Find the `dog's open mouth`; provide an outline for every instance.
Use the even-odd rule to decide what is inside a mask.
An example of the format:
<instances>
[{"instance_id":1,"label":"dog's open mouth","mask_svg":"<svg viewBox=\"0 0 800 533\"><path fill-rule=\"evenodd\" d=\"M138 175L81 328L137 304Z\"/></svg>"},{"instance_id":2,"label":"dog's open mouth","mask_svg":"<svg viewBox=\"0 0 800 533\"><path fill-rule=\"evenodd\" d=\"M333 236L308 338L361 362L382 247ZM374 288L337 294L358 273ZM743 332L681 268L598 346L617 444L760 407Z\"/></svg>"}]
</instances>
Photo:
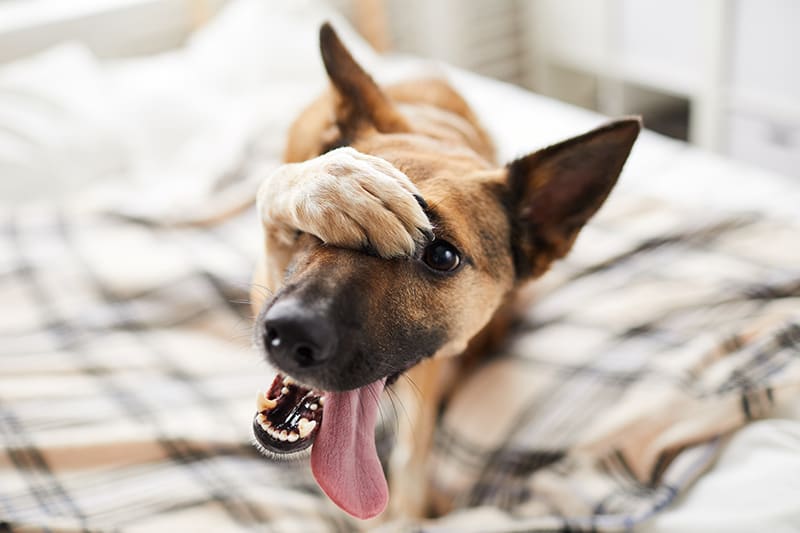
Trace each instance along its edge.
<instances>
[{"instance_id":1,"label":"dog's open mouth","mask_svg":"<svg viewBox=\"0 0 800 533\"><path fill-rule=\"evenodd\" d=\"M258 393L257 402L257 412L253 421L253 432L258 443L268 451L279 454L287 454L301 451L309 447L313 442L321 422L324 402L324 396L319 392L302 386L290 378L279 373L274 379L268 391Z\"/></svg>"},{"instance_id":2,"label":"dog's open mouth","mask_svg":"<svg viewBox=\"0 0 800 533\"><path fill-rule=\"evenodd\" d=\"M311 470L320 487L342 509L359 518L370 518L382 512L388 501L388 487L375 446L375 430L381 394L386 382L385 378L350 391L322 392L304 386L282 374L277 374L267 393L259 393L253 427L255 439L266 450L279 454L292 454L314 445L311 452Z\"/></svg>"}]
</instances>

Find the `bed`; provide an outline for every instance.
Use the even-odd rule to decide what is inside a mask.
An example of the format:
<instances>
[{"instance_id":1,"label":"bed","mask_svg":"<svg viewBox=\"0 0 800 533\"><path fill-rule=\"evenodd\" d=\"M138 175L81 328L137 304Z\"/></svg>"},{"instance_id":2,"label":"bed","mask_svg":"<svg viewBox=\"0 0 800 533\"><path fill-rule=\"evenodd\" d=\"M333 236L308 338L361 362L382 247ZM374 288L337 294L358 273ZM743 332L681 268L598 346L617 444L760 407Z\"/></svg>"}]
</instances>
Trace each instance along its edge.
<instances>
[{"instance_id":1,"label":"bed","mask_svg":"<svg viewBox=\"0 0 800 533\"><path fill-rule=\"evenodd\" d=\"M251 347L247 293L260 235L251 201L260 176L279 163L285 131L294 115L325 85L314 36L321 20L333 20L358 58L384 82L413 75L446 75L471 103L497 143L500 162L594 127L605 118L452 68L406 57L378 58L336 14L314 3L240 0L178 50L151 58L101 63L78 44L64 45L0 70L0 191L33 190L39 199L3 207L0 216L0 531L344 531L367 529L386 531L798 531L800 518L800 184L647 132L641 136L610 200L580 238L573 253L535 285L535 304L524 311L507 346L461 387L443 414L435 439L429 483L454 510L437 519L356 522L320 495L305 463L272 463L259 456L249 442L255 392L270 380L269 371Z\"/></svg>"}]
</instances>

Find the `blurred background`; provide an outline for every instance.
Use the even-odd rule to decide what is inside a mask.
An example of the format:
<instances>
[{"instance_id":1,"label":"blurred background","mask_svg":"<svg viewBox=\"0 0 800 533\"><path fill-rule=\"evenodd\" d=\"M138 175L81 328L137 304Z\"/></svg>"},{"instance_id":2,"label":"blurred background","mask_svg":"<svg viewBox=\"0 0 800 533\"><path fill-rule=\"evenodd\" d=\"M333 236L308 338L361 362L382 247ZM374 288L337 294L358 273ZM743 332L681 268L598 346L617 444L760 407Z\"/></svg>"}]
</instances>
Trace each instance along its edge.
<instances>
[{"instance_id":1,"label":"blurred background","mask_svg":"<svg viewBox=\"0 0 800 533\"><path fill-rule=\"evenodd\" d=\"M329 0L380 53L405 53L436 59L607 115L642 114L649 129L762 168L800 178L800 75L796 55L800 48L800 3L794 0L495 0ZM210 21L227 0L0 0L0 67L65 41L80 41L101 59L137 57L171 50L183 44L191 32ZM30 194L18 186L0 187L5 203ZM14 114L13 108L0 108L0 137L3 133L3 112Z\"/></svg>"}]
</instances>

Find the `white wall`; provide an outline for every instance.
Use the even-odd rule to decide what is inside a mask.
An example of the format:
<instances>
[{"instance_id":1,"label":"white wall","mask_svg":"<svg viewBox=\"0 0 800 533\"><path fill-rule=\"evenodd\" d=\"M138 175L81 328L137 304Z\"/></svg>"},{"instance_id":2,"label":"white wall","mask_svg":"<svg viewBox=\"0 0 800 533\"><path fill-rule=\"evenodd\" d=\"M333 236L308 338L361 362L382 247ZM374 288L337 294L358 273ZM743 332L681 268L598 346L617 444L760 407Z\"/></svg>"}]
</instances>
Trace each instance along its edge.
<instances>
[{"instance_id":1,"label":"white wall","mask_svg":"<svg viewBox=\"0 0 800 533\"><path fill-rule=\"evenodd\" d=\"M690 103L689 140L703 147L786 174L800 177L800 69L797 55L800 50L800 2L794 0L618 0L535 0L523 3L528 27L534 29L526 35L528 74L526 79L531 88L552 96L566 95L568 99L585 98L584 104L609 114L637 111L637 92L628 88L638 86L670 96L685 98ZM579 74L585 75L587 89L582 92L574 87L580 80Z\"/></svg>"},{"instance_id":2,"label":"white wall","mask_svg":"<svg viewBox=\"0 0 800 533\"><path fill-rule=\"evenodd\" d=\"M142 55L170 49L180 44L191 31L215 13L227 0L8 0L0 3L0 63L5 62L37 52L63 41L78 40L87 44L99 57L120 57Z\"/></svg>"}]
</instances>

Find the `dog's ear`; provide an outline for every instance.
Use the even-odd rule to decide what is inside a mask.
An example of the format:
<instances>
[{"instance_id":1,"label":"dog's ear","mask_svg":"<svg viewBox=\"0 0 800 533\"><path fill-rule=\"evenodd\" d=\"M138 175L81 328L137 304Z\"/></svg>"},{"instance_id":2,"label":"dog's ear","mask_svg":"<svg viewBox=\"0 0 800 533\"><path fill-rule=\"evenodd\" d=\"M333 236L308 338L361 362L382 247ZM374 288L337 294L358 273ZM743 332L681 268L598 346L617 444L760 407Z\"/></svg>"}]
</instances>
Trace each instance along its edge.
<instances>
[{"instance_id":1,"label":"dog's ear","mask_svg":"<svg viewBox=\"0 0 800 533\"><path fill-rule=\"evenodd\" d=\"M347 138L352 137L359 128L370 126L383 133L398 132L406 132L410 129L405 119L375 82L353 58L330 24L326 22L320 27L320 50L326 70L334 88L337 100L336 105L336 121L343 137Z\"/></svg>"},{"instance_id":2,"label":"dog's ear","mask_svg":"<svg viewBox=\"0 0 800 533\"><path fill-rule=\"evenodd\" d=\"M536 276L544 272L553 260L563 257L570 249L580 230L601 206L614 186L641 128L641 119L628 118L616 121L579 136L541 150L516 160L508 165L508 189L513 231L512 237L517 275L521 278Z\"/></svg>"}]
</instances>

